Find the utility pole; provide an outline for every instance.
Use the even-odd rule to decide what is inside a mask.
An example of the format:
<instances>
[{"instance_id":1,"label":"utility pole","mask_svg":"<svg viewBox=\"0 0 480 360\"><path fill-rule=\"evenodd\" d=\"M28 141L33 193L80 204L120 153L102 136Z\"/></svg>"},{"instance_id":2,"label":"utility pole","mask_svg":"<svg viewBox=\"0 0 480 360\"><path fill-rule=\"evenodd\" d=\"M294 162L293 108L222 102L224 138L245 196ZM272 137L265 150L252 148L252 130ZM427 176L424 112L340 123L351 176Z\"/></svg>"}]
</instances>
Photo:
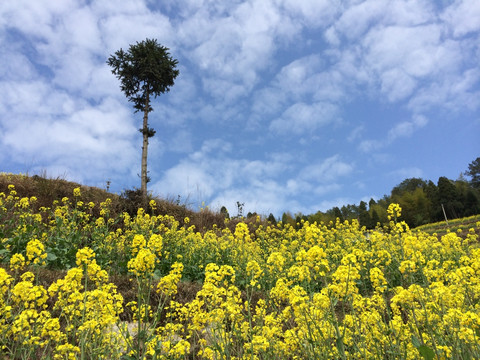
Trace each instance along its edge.
<instances>
[{"instance_id":1,"label":"utility pole","mask_svg":"<svg viewBox=\"0 0 480 360\"><path fill-rule=\"evenodd\" d=\"M449 226L448 221L445 210L443 204L441 204L441 205L443 212L445 220L447 227Z\"/></svg>"}]
</instances>

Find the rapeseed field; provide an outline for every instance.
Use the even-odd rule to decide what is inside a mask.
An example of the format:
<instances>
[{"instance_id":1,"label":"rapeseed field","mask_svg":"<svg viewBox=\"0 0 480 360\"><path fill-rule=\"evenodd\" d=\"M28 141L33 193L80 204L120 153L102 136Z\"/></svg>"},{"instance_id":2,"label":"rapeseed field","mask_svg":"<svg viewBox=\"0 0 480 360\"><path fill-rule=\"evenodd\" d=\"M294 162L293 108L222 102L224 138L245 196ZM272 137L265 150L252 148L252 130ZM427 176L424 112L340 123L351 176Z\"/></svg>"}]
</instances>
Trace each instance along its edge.
<instances>
[{"instance_id":1,"label":"rapeseed field","mask_svg":"<svg viewBox=\"0 0 480 360\"><path fill-rule=\"evenodd\" d=\"M452 231L440 237L411 229L401 220L401 208L395 203L388 208L389 223L368 232L355 221L324 224L302 222L295 228L290 225L239 222L233 230L216 227L200 232L185 219L182 226L171 216L156 215L154 200L148 209L139 209L136 215L111 216L110 202L83 203L80 188L74 190L71 198L65 198L48 208L35 206L36 197L20 198L12 184L8 193L0 193L0 359L341 359L480 359L480 248L474 227L464 237ZM127 301L113 280L120 275L129 279L134 296ZM183 284L196 284L198 289L191 299L179 298L178 289ZM47 285L41 278L45 270L56 272L58 278Z\"/></svg>"}]
</instances>

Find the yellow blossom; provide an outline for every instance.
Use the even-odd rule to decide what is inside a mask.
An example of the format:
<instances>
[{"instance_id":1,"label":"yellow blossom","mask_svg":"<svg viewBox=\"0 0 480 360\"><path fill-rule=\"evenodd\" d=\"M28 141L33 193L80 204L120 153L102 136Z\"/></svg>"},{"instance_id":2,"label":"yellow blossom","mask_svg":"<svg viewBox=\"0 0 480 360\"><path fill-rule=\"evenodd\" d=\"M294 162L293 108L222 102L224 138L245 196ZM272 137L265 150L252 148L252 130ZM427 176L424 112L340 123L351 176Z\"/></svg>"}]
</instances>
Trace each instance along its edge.
<instances>
[{"instance_id":1,"label":"yellow blossom","mask_svg":"<svg viewBox=\"0 0 480 360\"><path fill-rule=\"evenodd\" d=\"M76 256L76 262L77 266L81 266L83 264L87 265L95 258L95 254L93 250L88 247L85 247L77 251Z\"/></svg>"},{"instance_id":2,"label":"yellow blossom","mask_svg":"<svg viewBox=\"0 0 480 360\"><path fill-rule=\"evenodd\" d=\"M130 260L127 265L130 272L137 276L143 277L150 276L153 271L155 267L156 255L147 248L143 248L137 253L136 257Z\"/></svg>"},{"instance_id":3,"label":"yellow blossom","mask_svg":"<svg viewBox=\"0 0 480 360\"><path fill-rule=\"evenodd\" d=\"M45 265L45 260L47 257L47 253L45 252L45 248L42 242L41 242L37 239L35 239L28 242L26 248L26 252L28 260L28 263L31 263L41 265Z\"/></svg>"},{"instance_id":4,"label":"yellow blossom","mask_svg":"<svg viewBox=\"0 0 480 360\"><path fill-rule=\"evenodd\" d=\"M25 259L23 255L19 253L13 254L10 260L10 267L12 271L18 271L23 269L26 264L26 263Z\"/></svg>"}]
</instances>

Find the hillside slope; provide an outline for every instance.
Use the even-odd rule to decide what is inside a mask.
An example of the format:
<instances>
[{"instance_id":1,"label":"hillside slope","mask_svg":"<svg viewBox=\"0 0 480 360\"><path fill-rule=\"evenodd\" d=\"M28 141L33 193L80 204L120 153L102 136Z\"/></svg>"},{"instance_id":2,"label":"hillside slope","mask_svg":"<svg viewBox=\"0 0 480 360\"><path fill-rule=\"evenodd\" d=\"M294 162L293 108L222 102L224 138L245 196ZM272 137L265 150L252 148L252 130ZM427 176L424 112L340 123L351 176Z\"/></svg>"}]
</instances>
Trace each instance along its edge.
<instances>
[{"instance_id":1,"label":"hillside slope","mask_svg":"<svg viewBox=\"0 0 480 360\"><path fill-rule=\"evenodd\" d=\"M0 193L9 194L8 186L13 184L19 197L31 197L33 196L37 198L35 205L37 208L44 207L50 208L55 201L60 201L66 197L72 199L74 188L80 188L81 192L81 196L80 200L85 203L92 202L96 204L93 212L99 212L99 204L108 198L112 200L111 208L113 217L124 212L134 216L140 206L149 212L149 201L154 200L156 204L156 214L173 216L182 226L186 217L190 218L190 224L195 225L196 229L201 231L212 228L214 224L221 228L225 226L225 218L222 214L215 212L208 208L197 211L190 209L185 205L178 204L174 201L157 197L151 196L146 201L142 198L139 190L126 190L120 195L95 187L86 186L59 178L48 178L36 175L32 176L20 174L14 174L0 173Z\"/></svg>"}]
</instances>

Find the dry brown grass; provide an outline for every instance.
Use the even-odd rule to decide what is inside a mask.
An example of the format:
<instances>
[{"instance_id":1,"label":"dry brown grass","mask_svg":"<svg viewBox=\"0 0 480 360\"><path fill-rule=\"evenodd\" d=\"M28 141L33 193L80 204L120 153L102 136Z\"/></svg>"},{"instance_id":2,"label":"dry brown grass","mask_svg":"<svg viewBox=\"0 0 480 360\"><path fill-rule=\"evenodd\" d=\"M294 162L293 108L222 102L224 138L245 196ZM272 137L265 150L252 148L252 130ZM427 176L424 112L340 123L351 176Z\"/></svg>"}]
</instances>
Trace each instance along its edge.
<instances>
[{"instance_id":1,"label":"dry brown grass","mask_svg":"<svg viewBox=\"0 0 480 360\"><path fill-rule=\"evenodd\" d=\"M155 197L149 197L145 202L139 190L126 190L120 195L95 187L86 186L59 178L50 178L36 175L32 176L0 173L0 192L8 193L8 185L14 185L19 197L30 197L35 196L37 200L35 208L45 207L50 208L55 200L60 201L63 197L73 198L73 189L80 187L82 196L81 200L86 203L91 202L95 203L94 216L98 216L99 208L99 204L109 198L112 200L111 209L111 217L116 217L126 212L133 216L135 215L140 207L144 208L148 213L156 215L168 215L173 216L183 227L185 216L190 219L190 225L195 225L196 230L202 232L210 229L215 225L219 228L225 228L224 217L220 212L215 212L208 208L198 211L194 211L190 209L185 205L181 205L172 200ZM153 213L147 203L152 199L156 201L157 205L157 210Z\"/></svg>"}]
</instances>

